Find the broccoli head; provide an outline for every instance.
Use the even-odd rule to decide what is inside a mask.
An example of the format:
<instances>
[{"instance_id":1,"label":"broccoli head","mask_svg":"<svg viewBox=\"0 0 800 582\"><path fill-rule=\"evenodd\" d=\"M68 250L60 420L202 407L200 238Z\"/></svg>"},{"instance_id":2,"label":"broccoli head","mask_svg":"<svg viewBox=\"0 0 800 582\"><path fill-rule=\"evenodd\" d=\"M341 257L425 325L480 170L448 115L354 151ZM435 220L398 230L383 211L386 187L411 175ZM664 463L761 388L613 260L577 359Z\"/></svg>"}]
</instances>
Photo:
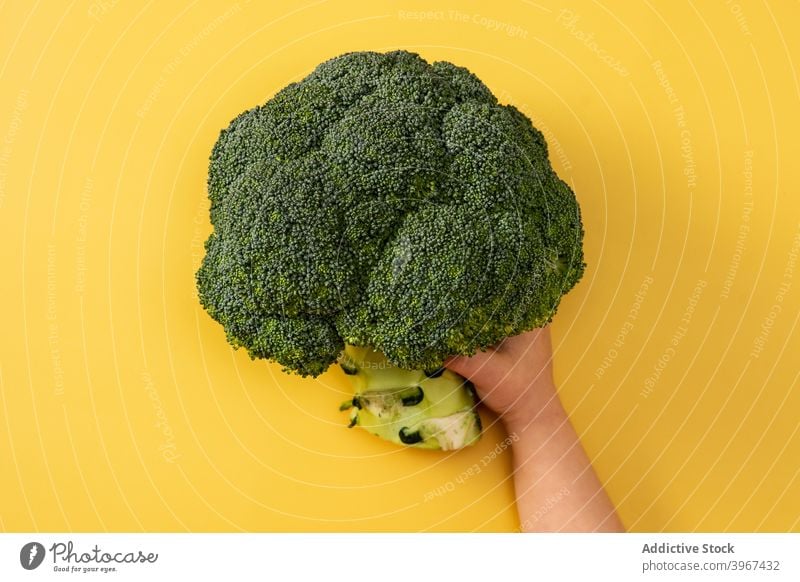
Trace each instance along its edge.
<instances>
[{"instance_id":1,"label":"broccoli head","mask_svg":"<svg viewBox=\"0 0 800 582\"><path fill-rule=\"evenodd\" d=\"M448 356L467 355L550 321L562 296L576 284L584 272L580 211L573 192L551 169L545 139L526 116L512 106L499 104L487 87L467 69L445 62L428 63L416 54L400 51L386 53L354 52L324 62L303 80L289 85L264 104L242 113L221 133L211 153L208 183L213 228L197 278L200 301L209 314L222 325L232 346L245 348L253 358L273 359L288 371L315 377L343 356L346 346L365 348L398 370L437 370Z\"/></svg>"}]
</instances>

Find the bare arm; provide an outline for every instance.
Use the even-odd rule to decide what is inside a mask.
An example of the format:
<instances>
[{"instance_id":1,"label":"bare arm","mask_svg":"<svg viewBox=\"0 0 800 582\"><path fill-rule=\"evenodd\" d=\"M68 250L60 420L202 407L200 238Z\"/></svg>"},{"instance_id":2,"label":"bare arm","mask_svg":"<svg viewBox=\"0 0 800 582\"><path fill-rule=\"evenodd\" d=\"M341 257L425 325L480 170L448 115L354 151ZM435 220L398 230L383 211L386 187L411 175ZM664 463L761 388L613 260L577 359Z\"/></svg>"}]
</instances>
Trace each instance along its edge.
<instances>
[{"instance_id":1,"label":"bare arm","mask_svg":"<svg viewBox=\"0 0 800 582\"><path fill-rule=\"evenodd\" d=\"M601 485L557 395L552 373L552 352L549 329L543 328L507 339L497 347L469 358L459 357L447 361L447 367L471 380L484 404L499 414L513 441L514 479L522 531L623 531L623 527L609 499Z\"/></svg>"}]
</instances>

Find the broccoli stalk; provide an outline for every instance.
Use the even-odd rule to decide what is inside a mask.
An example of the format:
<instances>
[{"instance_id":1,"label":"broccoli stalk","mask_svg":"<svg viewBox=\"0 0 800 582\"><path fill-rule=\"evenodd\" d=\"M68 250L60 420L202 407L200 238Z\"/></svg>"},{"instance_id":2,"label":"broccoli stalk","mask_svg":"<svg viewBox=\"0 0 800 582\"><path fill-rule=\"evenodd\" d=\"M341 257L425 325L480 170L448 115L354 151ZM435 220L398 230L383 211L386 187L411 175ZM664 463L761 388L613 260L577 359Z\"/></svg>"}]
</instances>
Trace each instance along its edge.
<instances>
[{"instance_id":1,"label":"broccoli stalk","mask_svg":"<svg viewBox=\"0 0 800 582\"><path fill-rule=\"evenodd\" d=\"M378 436L394 443L428 449L452 450L473 444L479 440L481 431L480 417L475 409L477 401L472 383L446 368L429 371L401 369L389 362L383 354L369 348L347 345L339 361L339 365L351 381L355 392L355 396L341 405L340 410L350 410L351 427L357 425Z\"/></svg>"}]
</instances>

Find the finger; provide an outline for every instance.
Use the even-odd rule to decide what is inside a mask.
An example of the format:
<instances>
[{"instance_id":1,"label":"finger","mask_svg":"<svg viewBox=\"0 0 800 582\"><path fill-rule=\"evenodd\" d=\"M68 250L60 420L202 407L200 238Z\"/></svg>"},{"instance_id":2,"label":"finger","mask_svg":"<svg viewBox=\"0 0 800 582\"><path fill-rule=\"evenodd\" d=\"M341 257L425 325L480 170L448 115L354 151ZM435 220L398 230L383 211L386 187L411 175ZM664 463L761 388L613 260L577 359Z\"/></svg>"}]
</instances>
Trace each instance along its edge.
<instances>
[{"instance_id":1,"label":"finger","mask_svg":"<svg viewBox=\"0 0 800 582\"><path fill-rule=\"evenodd\" d=\"M549 325L541 328L535 328L529 331L516 336L506 338L499 346L500 350L511 355L515 359L516 359L536 351L549 351L551 343Z\"/></svg>"},{"instance_id":2,"label":"finger","mask_svg":"<svg viewBox=\"0 0 800 582\"><path fill-rule=\"evenodd\" d=\"M476 383L487 385L493 385L499 381L506 368L503 355L494 350L489 350L485 352L479 352L471 357L461 356L456 356L445 361L444 365L449 369L471 380Z\"/></svg>"}]
</instances>

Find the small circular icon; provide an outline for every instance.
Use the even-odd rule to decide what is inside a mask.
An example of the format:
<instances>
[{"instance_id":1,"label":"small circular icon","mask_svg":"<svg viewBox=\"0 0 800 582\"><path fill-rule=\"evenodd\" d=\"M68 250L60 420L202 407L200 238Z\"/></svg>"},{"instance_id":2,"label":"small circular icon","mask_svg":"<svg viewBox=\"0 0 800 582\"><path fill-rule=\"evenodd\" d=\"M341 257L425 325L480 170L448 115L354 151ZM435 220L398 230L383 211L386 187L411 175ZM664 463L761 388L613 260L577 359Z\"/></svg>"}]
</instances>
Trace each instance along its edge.
<instances>
[{"instance_id":1,"label":"small circular icon","mask_svg":"<svg viewBox=\"0 0 800 582\"><path fill-rule=\"evenodd\" d=\"M27 570L32 570L41 565L45 557L45 549L43 545L37 542L29 542L23 546L20 552L20 562L23 568Z\"/></svg>"}]
</instances>

